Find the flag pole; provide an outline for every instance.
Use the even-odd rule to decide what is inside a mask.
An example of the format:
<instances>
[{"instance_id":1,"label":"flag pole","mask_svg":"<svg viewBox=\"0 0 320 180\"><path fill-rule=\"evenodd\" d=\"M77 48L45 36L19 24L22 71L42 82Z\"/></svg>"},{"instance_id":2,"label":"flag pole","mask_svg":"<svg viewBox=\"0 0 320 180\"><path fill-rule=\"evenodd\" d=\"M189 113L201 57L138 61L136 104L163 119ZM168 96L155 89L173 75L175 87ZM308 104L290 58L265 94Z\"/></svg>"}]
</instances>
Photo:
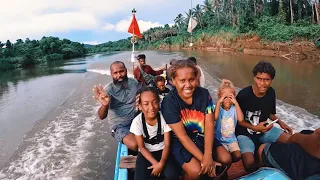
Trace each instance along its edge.
<instances>
[{"instance_id":1,"label":"flag pole","mask_svg":"<svg viewBox=\"0 0 320 180\"><path fill-rule=\"evenodd\" d=\"M132 71L134 74L134 64L135 58L134 60L135 56L134 58L135 44L135 37L134 33L135 33L133 28L132 38L131 43L132 41L132 56L131 54L132 67L133 67ZM136 12L135 7L132 11L132 14L134 18Z\"/></svg>"},{"instance_id":2,"label":"flag pole","mask_svg":"<svg viewBox=\"0 0 320 180\"><path fill-rule=\"evenodd\" d=\"M193 28L192 30L193 25L192 27L192 20L191 23L191 41L190 46L194 45L193 44L192 35ZM191 1L191 5L190 14L190 18L192 18L192 0Z\"/></svg>"},{"instance_id":3,"label":"flag pole","mask_svg":"<svg viewBox=\"0 0 320 180\"><path fill-rule=\"evenodd\" d=\"M134 57L135 50L135 43L137 43L137 37L142 38L142 35L141 35L137 20L136 20L135 16L136 12L135 7L132 11L132 21L128 29L128 32L132 34L131 42L132 44L132 51L131 58L133 70L134 72L134 68L135 56Z\"/></svg>"}]
</instances>

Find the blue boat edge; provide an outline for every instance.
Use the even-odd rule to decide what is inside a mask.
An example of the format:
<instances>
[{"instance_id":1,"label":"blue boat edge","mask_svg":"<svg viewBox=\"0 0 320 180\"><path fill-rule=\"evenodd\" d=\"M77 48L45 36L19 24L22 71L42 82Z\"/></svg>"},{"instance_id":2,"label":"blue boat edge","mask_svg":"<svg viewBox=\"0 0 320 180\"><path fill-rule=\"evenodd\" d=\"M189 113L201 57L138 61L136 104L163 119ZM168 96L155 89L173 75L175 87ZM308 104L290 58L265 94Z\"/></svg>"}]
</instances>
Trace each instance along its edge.
<instances>
[{"instance_id":1,"label":"blue boat edge","mask_svg":"<svg viewBox=\"0 0 320 180\"><path fill-rule=\"evenodd\" d=\"M127 180L128 178L128 170L126 169L120 169L119 166L120 162L120 158L123 156L128 156L128 150L127 146L120 142L118 143L118 147L117 151L115 167L114 180Z\"/></svg>"},{"instance_id":2,"label":"blue boat edge","mask_svg":"<svg viewBox=\"0 0 320 180\"><path fill-rule=\"evenodd\" d=\"M248 174L236 179L237 180L255 180L259 179L272 180L276 179L277 180L292 180L288 176L281 171L277 169L269 167L261 167L256 171L249 174Z\"/></svg>"}]
</instances>

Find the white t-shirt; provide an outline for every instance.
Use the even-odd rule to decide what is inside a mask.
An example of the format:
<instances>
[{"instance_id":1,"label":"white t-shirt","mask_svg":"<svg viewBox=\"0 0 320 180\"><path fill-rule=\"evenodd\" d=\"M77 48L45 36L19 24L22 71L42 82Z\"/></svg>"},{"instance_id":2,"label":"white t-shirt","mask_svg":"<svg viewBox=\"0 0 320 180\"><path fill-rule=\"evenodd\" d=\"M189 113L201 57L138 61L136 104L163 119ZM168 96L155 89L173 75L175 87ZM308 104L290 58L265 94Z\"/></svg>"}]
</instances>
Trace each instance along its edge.
<instances>
[{"instance_id":1,"label":"white t-shirt","mask_svg":"<svg viewBox=\"0 0 320 180\"><path fill-rule=\"evenodd\" d=\"M144 139L146 137L143 130L142 120L141 118L142 113L141 113L133 119L130 129L130 132L136 135L143 135ZM152 145L148 143L145 143L145 147L151 152L162 150L164 149L164 142L159 142L161 143ZM150 126L147 122L146 125L149 136L150 139L156 136L157 134L158 127L158 123L157 122L154 126ZM161 134L164 134L164 132L170 132L171 130L169 126L166 123L160 111L161 125Z\"/></svg>"}]
</instances>

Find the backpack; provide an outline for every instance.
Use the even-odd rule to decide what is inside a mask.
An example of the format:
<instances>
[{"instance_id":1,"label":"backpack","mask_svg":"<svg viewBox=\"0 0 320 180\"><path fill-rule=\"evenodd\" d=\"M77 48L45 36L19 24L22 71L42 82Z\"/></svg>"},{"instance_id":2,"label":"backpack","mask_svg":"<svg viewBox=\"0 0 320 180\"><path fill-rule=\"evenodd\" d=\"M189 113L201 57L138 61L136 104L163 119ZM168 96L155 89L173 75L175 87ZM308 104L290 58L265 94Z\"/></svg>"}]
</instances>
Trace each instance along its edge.
<instances>
[{"instance_id":1,"label":"backpack","mask_svg":"<svg viewBox=\"0 0 320 180\"><path fill-rule=\"evenodd\" d=\"M159 112L157 115L158 128L157 129L157 135L150 139L150 138L149 134L147 130L145 118L143 112L141 118L142 120L143 130L146 137L144 139L145 142L152 145L158 144L162 142L163 142L164 138L164 135L162 134L161 133L162 130L160 129L162 128L161 125L161 120Z\"/></svg>"},{"instance_id":2,"label":"backpack","mask_svg":"<svg viewBox=\"0 0 320 180\"><path fill-rule=\"evenodd\" d=\"M141 67L142 66L139 66L140 72L146 83L146 85L148 85L153 84L154 80L154 76L150 74L148 74L144 71L143 70Z\"/></svg>"}]
</instances>

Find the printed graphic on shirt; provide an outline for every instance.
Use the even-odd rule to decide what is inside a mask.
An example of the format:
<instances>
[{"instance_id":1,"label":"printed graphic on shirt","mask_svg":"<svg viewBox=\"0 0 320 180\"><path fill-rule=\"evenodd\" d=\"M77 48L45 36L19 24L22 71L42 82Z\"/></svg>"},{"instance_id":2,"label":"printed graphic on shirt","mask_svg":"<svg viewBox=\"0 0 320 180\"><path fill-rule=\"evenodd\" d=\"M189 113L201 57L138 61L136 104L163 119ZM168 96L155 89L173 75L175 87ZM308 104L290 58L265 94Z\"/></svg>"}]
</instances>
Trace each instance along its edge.
<instances>
[{"instance_id":1,"label":"printed graphic on shirt","mask_svg":"<svg viewBox=\"0 0 320 180\"><path fill-rule=\"evenodd\" d=\"M181 117L181 119L183 123L186 128L187 129L193 131L193 132L204 133L204 128L205 122L204 124L205 117L204 113L198 111L196 110L184 109L180 111Z\"/></svg>"},{"instance_id":2,"label":"printed graphic on shirt","mask_svg":"<svg viewBox=\"0 0 320 180\"><path fill-rule=\"evenodd\" d=\"M214 105L211 97L209 94L208 99L208 104L206 110L206 114L210 114L213 113L214 109L215 109L215 105Z\"/></svg>"},{"instance_id":3,"label":"printed graphic on shirt","mask_svg":"<svg viewBox=\"0 0 320 180\"><path fill-rule=\"evenodd\" d=\"M255 126L256 125L259 123L261 112L261 110L257 111L253 111L255 112L247 111L246 110L246 115L245 120L249 122L250 123ZM260 132L256 132L248 128L247 127L247 131L251 134L256 133L256 134L260 134Z\"/></svg>"},{"instance_id":4,"label":"printed graphic on shirt","mask_svg":"<svg viewBox=\"0 0 320 180\"><path fill-rule=\"evenodd\" d=\"M235 130L234 120L230 117L226 118L223 118L221 122L221 131L222 137L226 138L230 138L233 137Z\"/></svg>"}]
</instances>

